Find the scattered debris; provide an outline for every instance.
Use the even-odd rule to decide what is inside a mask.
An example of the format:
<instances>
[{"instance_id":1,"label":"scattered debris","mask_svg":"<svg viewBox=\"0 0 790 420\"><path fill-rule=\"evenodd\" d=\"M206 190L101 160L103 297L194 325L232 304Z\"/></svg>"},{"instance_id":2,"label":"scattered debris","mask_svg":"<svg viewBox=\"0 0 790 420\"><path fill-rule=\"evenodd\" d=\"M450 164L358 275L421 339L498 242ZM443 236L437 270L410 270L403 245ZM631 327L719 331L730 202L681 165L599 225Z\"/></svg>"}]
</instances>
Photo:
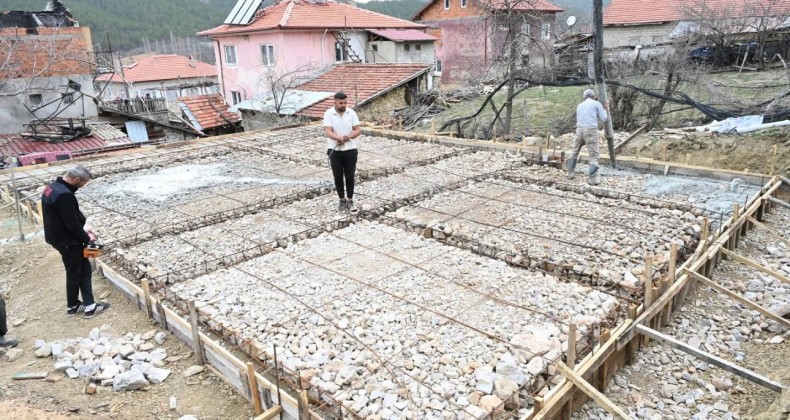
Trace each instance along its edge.
<instances>
[{"instance_id":1,"label":"scattered debris","mask_svg":"<svg viewBox=\"0 0 790 420\"><path fill-rule=\"evenodd\" d=\"M190 377L198 374L204 371L206 369L202 366L194 365L186 369L183 374L186 377Z\"/></svg>"}]
</instances>

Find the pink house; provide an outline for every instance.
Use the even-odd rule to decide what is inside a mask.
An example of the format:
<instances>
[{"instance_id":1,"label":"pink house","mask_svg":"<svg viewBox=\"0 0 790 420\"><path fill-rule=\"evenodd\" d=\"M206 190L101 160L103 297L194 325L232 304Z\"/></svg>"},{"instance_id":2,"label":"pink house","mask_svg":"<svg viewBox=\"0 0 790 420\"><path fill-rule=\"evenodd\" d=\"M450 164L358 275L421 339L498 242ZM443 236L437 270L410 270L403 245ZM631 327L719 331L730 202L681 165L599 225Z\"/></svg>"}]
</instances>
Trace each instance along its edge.
<instances>
[{"instance_id":1,"label":"pink house","mask_svg":"<svg viewBox=\"0 0 790 420\"><path fill-rule=\"evenodd\" d=\"M390 17L329 0L283 0L263 9L259 0L239 0L224 25L197 34L210 37L214 41L221 91L232 106L242 101L267 96L273 84L296 86L323 73L336 64L348 62L373 63L433 63L433 37L425 33L425 25ZM397 30L397 36L391 35L393 30Z\"/></svg>"}]
</instances>

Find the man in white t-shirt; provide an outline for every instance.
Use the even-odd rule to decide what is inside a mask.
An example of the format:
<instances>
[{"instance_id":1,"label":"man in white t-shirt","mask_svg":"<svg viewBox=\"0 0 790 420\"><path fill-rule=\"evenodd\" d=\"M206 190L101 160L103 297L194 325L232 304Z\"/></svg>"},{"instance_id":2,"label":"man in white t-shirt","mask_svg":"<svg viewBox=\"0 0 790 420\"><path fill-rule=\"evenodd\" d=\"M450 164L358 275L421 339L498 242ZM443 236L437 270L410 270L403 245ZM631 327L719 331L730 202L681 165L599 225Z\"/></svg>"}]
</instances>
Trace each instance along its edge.
<instances>
[{"instance_id":1,"label":"man in white t-shirt","mask_svg":"<svg viewBox=\"0 0 790 420\"><path fill-rule=\"evenodd\" d=\"M345 93L339 92L334 95L334 106L325 112L323 121L324 131L327 137L327 150L333 174L336 190L340 200L338 211L350 211L355 210L353 201L356 166L358 155L358 146L355 140L361 133L360 121L355 111L347 107L347 97Z\"/></svg>"}]
</instances>

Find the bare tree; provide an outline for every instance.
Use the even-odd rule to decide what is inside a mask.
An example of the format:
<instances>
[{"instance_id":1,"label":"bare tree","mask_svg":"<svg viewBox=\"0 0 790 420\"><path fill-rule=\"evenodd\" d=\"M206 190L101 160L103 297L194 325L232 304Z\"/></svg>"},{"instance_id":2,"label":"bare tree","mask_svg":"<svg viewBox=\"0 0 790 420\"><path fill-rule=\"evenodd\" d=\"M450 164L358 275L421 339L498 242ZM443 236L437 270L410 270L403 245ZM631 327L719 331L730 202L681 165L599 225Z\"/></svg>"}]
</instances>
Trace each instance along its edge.
<instances>
[{"instance_id":1,"label":"bare tree","mask_svg":"<svg viewBox=\"0 0 790 420\"><path fill-rule=\"evenodd\" d=\"M271 99L272 103L272 109L276 114L293 113L295 109L288 109L292 105L288 103L292 92L296 87L317 76L318 72L318 66L312 63L308 63L297 67L293 69L279 71L273 66L268 67L264 66L263 71L259 79L259 84L260 90L267 92L265 96L266 103Z\"/></svg>"},{"instance_id":2,"label":"bare tree","mask_svg":"<svg viewBox=\"0 0 790 420\"><path fill-rule=\"evenodd\" d=\"M11 97L20 95L30 90L40 79L56 76L65 76L77 74L91 74L95 65L92 53L87 45L81 44L82 38L81 28L38 28L39 34L28 34L24 28L5 28L0 30L0 97Z\"/></svg>"}]
</instances>

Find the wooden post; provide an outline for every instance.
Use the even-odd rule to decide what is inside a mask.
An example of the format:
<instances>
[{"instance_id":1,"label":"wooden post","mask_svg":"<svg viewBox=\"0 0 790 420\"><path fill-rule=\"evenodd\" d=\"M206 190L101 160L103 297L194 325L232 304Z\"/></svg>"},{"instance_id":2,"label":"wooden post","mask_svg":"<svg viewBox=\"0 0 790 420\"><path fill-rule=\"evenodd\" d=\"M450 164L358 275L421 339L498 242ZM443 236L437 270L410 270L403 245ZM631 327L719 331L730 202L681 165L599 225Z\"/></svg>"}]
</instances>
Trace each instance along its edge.
<instances>
[{"instance_id":1,"label":"wooden post","mask_svg":"<svg viewBox=\"0 0 790 420\"><path fill-rule=\"evenodd\" d=\"M604 80L603 53L603 45L604 41L603 32L603 0L593 0L593 6L594 48L594 64L595 82L598 93L598 100L603 104L608 104L608 100L606 86ZM609 117L604 125L611 167L617 168L614 144L614 133L612 123L611 112L608 110Z\"/></svg>"},{"instance_id":2,"label":"wooden post","mask_svg":"<svg viewBox=\"0 0 790 420\"><path fill-rule=\"evenodd\" d=\"M193 351L195 352L196 360L197 365L204 365L205 363L203 353L203 348L200 336L198 325L198 316L194 300L190 300L188 303L190 315L190 321L192 333L193 345Z\"/></svg>"},{"instance_id":3,"label":"wooden post","mask_svg":"<svg viewBox=\"0 0 790 420\"><path fill-rule=\"evenodd\" d=\"M656 291L653 285L652 274L652 255L647 255L645 258L645 264L643 276L644 282L645 295L644 300L644 306L645 310L651 307L654 301ZM644 345L648 344L649 340L646 336L643 339L643 343Z\"/></svg>"},{"instance_id":4,"label":"wooden post","mask_svg":"<svg viewBox=\"0 0 790 420\"><path fill-rule=\"evenodd\" d=\"M634 363L635 359L636 347L639 337L637 336L630 340L626 346L626 363L630 365ZM628 312L628 318L634 321L637 317L637 305L633 303L629 305Z\"/></svg>"},{"instance_id":5,"label":"wooden post","mask_svg":"<svg viewBox=\"0 0 790 420\"><path fill-rule=\"evenodd\" d=\"M730 228L732 234L730 239L731 241L730 249L734 249L737 248L738 244L739 229L736 229L737 223L738 218L739 220L740 214L740 208L737 202L733 204L733 223Z\"/></svg>"},{"instance_id":6,"label":"wooden post","mask_svg":"<svg viewBox=\"0 0 790 420\"><path fill-rule=\"evenodd\" d=\"M247 362L246 365L247 369L247 373L251 395L252 402L253 402L256 415L261 415L264 411L262 407L255 369L251 362Z\"/></svg>"},{"instance_id":7,"label":"wooden post","mask_svg":"<svg viewBox=\"0 0 790 420\"><path fill-rule=\"evenodd\" d=\"M402 117L399 116L398 119L398 131L402 131L403 126L403 122Z\"/></svg>"},{"instance_id":8,"label":"wooden post","mask_svg":"<svg viewBox=\"0 0 790 420\"><path fill-rule=\"evenodd\" d=\"M153 319L153 307L151 301L150 288L148 279L144 278L141 281L141 285L144 293L145 307L146 311L148 315L149 319Z\"/></svg>"},{"instance_id":9,"label":"wooden post","mask_svg":"<svg viewBox=\"0 0 790 420\"><path fill-rule=\"evenodd\" d=\"M661 159L662 161L666 162L667 158L668 145L667 144L663 144L662 146Z\"/></svg>"},{"instance_id":10,"label":"wooden post","mask_svg":"<svg viewBox=\"0 0 790 420\"><path fill-rule=\"evenodd\" d=\"M11 170L11 177L13 193L13 199L15 203L14 207L18 226L18 229L20 237L20 241L24 242L25 238L22 226L22 223L20 211L20 205L19 194L16 186L15 177L15 170Z\"/></svg>"},{"instance_id":11,"label":"wooden post","mask_svg":"<svg viewBox=\"0 0 790 420\"><path fill-rule=\"evenodd\" d=\"M640 151L638 147L635 152L635 156L636 160L639 160L640 158Z\"/></svg>"},{"instance_id":12,"label":"wooden post","mask_svg":"<svg viewBox=\"0 0 790 420\"><path fill-rule=\"evenodd\" d=\"M777 145L773 145L772 150L772 156L770 169L769 171L769 175L771 176L775 175L775 167L777 156Z\"/></svg>"},{"instance_id":13,"label":"wooden post","mask_svg":"<svg viewBox=\"0 0 790 420\"><path fill-rule=\"evenodd\" d=\"M435 118L431 120L431 134L435 134L436 132L436 122Z\"/></svg>"},{"instance_id":14,"label":"wooden post","mask_svg":"<svg viewBox=\"0 0 790 420\"><path fill-rule=\"evenodd\" d=\"M298 402L299 420L310 420L309 406L307 396L307 392L303 390L298 394Z\"/></svg>"},{"instance_id":15,"label":"wooden post","mask_svg":"<svg viewBox=\"0 0 790 420\"><path fill-rule=\"evenodd\" d=\"M628 415L624 412L605 396L598 391L580 376L572 370L560 363L557 363L556 366L566 379L571 382L586 394L595 402L616 418L624 420L628 420L629 419Z\"/></svg>"},{"instance_id":16,"label":"wooden post","mask_svg":"<svg viewBox=\"0 0 790 420\"><path fill-rule=\"evenodd\" d=\"M572 369L574 368L576 361L576 339L577 328L575 323L569 324L568 337L568 342L567 357L566 364Z\"/></svg>"},{"instance_id":17,"label":"wooden post","mask_svg":"<svg viewBox=\"0 0 790 420\"><path fill-rule=\"evenodd\" d=\"M544 405L544 400L543 398L538 396L534 398L533 412L536 413L540 412L543 409Z\"/></svg>"},{"instance_id":18,"label":"wooden post","mask_svg":"<svg viewBox=\"0 0 790 420\"><path fill-rule=\"evenodd\" d=\"M605 390L608 384L608 363L606 362L607 358L603 358L605 359L599 368L596 374L598 378L597 381L599 390ZM600 343L605 343L611 338L611 333L609 329L602 329L600 335Z\"/></svg>"}]
</instances>

